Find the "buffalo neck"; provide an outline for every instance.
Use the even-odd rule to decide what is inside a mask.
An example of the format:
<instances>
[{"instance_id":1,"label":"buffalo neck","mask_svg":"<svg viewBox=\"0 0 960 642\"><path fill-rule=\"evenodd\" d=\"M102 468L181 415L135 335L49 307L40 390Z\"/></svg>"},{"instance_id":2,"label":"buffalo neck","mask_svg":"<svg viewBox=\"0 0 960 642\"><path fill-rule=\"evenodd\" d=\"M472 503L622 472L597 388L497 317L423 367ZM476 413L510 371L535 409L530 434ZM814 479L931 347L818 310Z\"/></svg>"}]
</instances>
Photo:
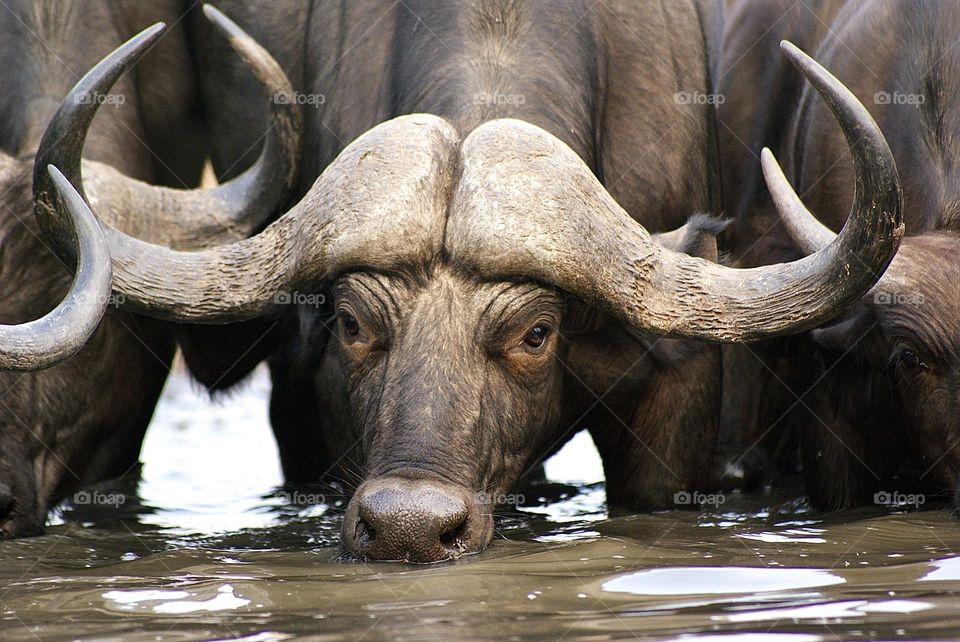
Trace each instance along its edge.
<instances>
[{"instance_id":1,"label":"buffalo neck","mask_svg":"<svg viewBox=\"0 0 960 642\"><path fill-rule=\"evenodd\" d=\"M595 167L594 119L598 66L589 8L578 2L551 3L550 10L515 0L437 3L424 0L411 0L399 8L393 48L396 64L392 85L393 114L424 112L446 117L464 136L482 123L497 118L520 118L545 129L572 147L590 167Z\"/></svg>"}]
</instances>

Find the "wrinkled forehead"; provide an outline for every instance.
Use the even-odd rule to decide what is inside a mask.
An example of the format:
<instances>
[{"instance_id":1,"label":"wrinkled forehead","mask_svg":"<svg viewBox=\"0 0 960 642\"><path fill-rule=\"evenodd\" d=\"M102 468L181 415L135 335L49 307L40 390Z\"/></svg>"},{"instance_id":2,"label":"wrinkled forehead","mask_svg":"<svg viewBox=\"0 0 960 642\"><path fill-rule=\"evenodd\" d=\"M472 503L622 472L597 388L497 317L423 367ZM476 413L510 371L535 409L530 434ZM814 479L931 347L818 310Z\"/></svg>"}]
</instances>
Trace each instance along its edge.
<instances>
[{"instance_id":1,"label":"wrinkled forehead","mask_svg":"<svg viewBox=\"0 0 960 642\"><path fill-rule=\"evenodd\" d=\"M919 296L929 296L945 310L960 311L960 298L954 295L957 291L957 284L960 279L960 263L956 259L960 252L960 235L949 233L930 233L916 236L909 236L904 238L898 251L876 289L884 291L897 292L904 295L915 294Z\"/></svg>"},{"instance_id":2,"label":"wrinkled forehead","mask_svg":"<svg viewBox=\"0 0 960 642\"><path fill-rule=\"evenodd\" d=\"M901 335L919 340L932 350L946 356L955 355L960 347L960 298L956 287L960 280L960 263L955 259L960 253L960 236L949 234L927 234L904 239L898 252L881 282L868 296L879 322L888 335Z\"/></svg>"},{"instance_id":3,"label":"wrinkled forehead","mask_svg":"<svg viewBox=\"0 0 960 642\"><path fill-rule=\"evenodd\" d=\"M361 299L367 307L376 308L396 318L408 316L413 310L435 317L450 314L465 314L496 319L510 311L534 304L560 309L564 304L563 296L554 289L526 280L500 281L487 281L443 262L437 262L424 269L388 273L369 271L361 271L343 275L335 284L334 295L338 300Z\"/></svg>"}]
</instances>

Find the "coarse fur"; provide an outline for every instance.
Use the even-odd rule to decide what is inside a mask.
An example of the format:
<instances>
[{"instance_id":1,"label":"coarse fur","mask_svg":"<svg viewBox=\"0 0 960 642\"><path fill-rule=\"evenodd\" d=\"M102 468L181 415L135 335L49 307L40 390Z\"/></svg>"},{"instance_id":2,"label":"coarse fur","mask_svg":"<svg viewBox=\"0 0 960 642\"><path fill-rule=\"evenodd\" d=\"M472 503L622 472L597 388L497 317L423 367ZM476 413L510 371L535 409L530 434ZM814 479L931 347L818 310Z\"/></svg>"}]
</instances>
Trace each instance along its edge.
<instances>
[{"instance_id":1,"label":"coarse fur","mask_svg":"<svg viewBox=\"0 0 960 642\"><path fill-rule=\"evenodd\" d=\"M759 379L773 381L780 394L759 394L737 412L731 404L722 421L724 433L744 435L733 457L738 458L748 447L782 434L786 426L798 434L808 491L817 506L837 508L874 502L874 494L914 483L947 495L957 487L960 463L955 447L960 435L960 360L960 307L955 284L960 276L958 210L960 177L956 146L950 143L960 135L960 84L956 78L960 60L953 47L960 11L953 3L825 0L802 8L791 2L734 2L727 34L727 61L722 84L729 99L719 114L730 135L720 139L725 164L747 185L761 185L758 162L752 156L764 145L780 148L808 208L824 223L836 231L843 223L853 195L854 179L845 157L847 148L828 111L773 52L780 38L797 38L866 105L886 137L896 160L903 185L906 234L898 254L879 285L859 303L831 323L804 336L753 348L759 360L747 355L739 363L754 361L755 378L734 366L727 367L731 393L753 387ZM793 259L801 254L759 191L744 190L744 202L727 204L737 217L733 254L750 265ZM814 363L776 359L785 350L814 355ZM778 84L756 99L757 77L775 79ZM893 477L903 465L914 471L912 480ZM791 124L788 136L779 137L773 122ZM750 408L760 420L749 420Z\"/></svg>"}]
</instances>

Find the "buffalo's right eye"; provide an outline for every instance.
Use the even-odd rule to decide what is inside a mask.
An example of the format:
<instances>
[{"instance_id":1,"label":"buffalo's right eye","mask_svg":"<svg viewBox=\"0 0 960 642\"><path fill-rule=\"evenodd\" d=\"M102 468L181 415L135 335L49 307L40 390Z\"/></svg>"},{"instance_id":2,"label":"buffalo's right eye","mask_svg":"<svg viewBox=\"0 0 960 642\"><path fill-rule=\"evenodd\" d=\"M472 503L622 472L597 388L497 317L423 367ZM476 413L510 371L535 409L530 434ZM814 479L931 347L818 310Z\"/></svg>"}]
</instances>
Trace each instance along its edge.
<instances>
[{"instance_id":1,"label":"buffalo's right eye","mask_svg":"<svg viewBox=\"0 0 960 642\"><path fill-rule=\"evenodd\" d=\"M909 370L914 370L924 365L921 359L913 350L905 349L900 354L899 360L902 367Z\"/></svg>"},{"instance_id":2,"label":"buffalo's right eye","mask_svg":"<svg viewBox=\"0 0 960 642\"><path fill-rule=\"evenodd\" d=\"M360 325L354 316L347 312L340 312L339 317L341 326L346 335L350 337L357 337L360 331Z\"/></svg>"},{"instance_id":3,"label":"buffalo's right eye","mask_svg":"<svg viewBox=\"0 0 960 642\"><path fill-rule=\"evenodd\" d=\"M549 329L543 325L537 325L530 330L524 338L524 343L529 351L536 352L540 351L544 346L549 333Z\"/></svg>"}]
</instances>

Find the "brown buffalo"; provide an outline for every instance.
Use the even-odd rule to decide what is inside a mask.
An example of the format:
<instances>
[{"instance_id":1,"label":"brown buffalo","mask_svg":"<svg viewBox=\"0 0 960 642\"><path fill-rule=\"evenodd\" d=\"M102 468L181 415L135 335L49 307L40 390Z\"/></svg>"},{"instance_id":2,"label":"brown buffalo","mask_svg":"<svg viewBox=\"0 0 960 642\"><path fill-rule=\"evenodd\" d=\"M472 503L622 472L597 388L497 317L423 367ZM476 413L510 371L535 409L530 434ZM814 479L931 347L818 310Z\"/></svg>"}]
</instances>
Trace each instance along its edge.
<instances>
[{"instance_id":1,"label":"brown buffalo","mask_svg":"<svg viewBox=\"0 0 960 642\"><path fill-rule=\"evenodd\" d=\"M683 370L684 359L712 358L706 347L685 340L747 341L803 330L823 323L869 289L894 255L901 231L897 174L882 138L861 107L815 63L798 52L791 57L832 103L844 131L865 136L852 150L861 182L849 222L830 246L797 262L748 270L734 270L676 251L670 245L703 245L696 230L653 239L638 220L658 226L687 216L705 204L710 191L712 105L676 99L680 90L711 94L706 2L623 4L576 14L576 3L454 3L429 13L415 1L380 21L394 38L382 69L371 65L380 49L365 51L360 86L386 79L388 107L328 164L298 202L263 232L244 241L196 253L170 250L106 227L117 291L131 310L177 322L222 323L277 315L294 294L330 294L337 321L332 333L317 329L316 313L308 309L300 331L308 339L305 389L311 389L325 446L315 456L362 466L362 481L347 509L342 535L349 550L363 558L435 561L482 549L492 538L491 498L509 492L522 473L558 446L573 426L588 424L604 459L610 502L635 507L671 506L674 493L704 481L714 432L703 428L701 399L716 400L716 379ZM369 10L349 2L333 25L371 24ZM638 164L636 155L651 143L670 151ZM52 235L66 219L65 210L52 209L47 224ZM480 92L524 97L523 101L477 101ZM339 116L361 116L346 89ZM551 46L573 25L563 56L550 55ZM791 189L782 177L770 177L777 192ZM357 105L378 105L375 94L365 94ZM677 343L656 344L661 335Z\"/></svg>"},{"instance_id":2,"label":"brown buffalo","mask_svg":"<svg viewBox=\"0 0 960 642\"><path fill-rule=\"evenodd\" d=\"M887 139L903 180L906 234L897 257L875 287L837 319L794 341L791 351L808 353L807 372L797 370L795 362L775 371L784 384L796 393L763 396L758 414L770 418L785 414L798 433L810 495L821 506L839 507L872 502L878 492L898 489L894 476L903 465L916 469L918 481L950 493L957 487L960 457L956 451L960 376L956 357L960 331L960 309L954 293L960 270L956 191L957 163L950 144L958 125L954 107L960 100L960 85L953 79L958 57L953 47L960 11L953 3L871 0L863 2L832 0L799 7L787 2L740 2L727 32L728 60L746 55L752 63L733 67L727 77L730 135L724 143L725 153L746 186L758 180L762 163L747 156L764 144L779 149L804 201L782 193L776 200L785 222L780 226L769 203L755 197L736 208L739 230L753 229L739 239L740 247L752 246L753 262L762 263L814 252L832 241L843 221L842 211L852 200L857 181L848 163L835 161L847 147L831 118L809 91L801 91L798 79L762 59L781 37L801 37L867 107ZM754 101L757 94L750 86L758 76L771 78L770 91L751 104L742 102L747 94ZM772 425L740 423L756 435ZM755 53L746 53L760 34L765 34ZM770 163L763 163L763 172L777 173Z\"/></svg>"},{"instance_id":3,"label":"brown buffalo","mask_svg":"<svg viewBox=\"0 0 960 642\"><path fill-rule=\"evenodd\" d=\"M112 225L152 241L186 249L242 238L262 223L290 185L297 158L285 126L295 115L289 106L277 105L263 158L245 175L213 191L179 190L153 186L141 180L164 181L171 170L188 181L197 178L200 165L173 140L153 147L153 154L142 146L174 123L193 134L196 85L187 68L186 35L176 32L161 42L162 27L152 27L121 46L78 83L74 72L94 65L132 33L160 17L178 19L179 3L159 3L150 7L87 1L7 3L0 12L0 87L0 143L14 158L0 155L0 323L0 359L0 538L39 533L49 504L86 485L134 470L142 438L170 367L175 349L174 326L117 309L122 297L110 297L110 262L99 226L83 214L82 201L52 165L59 165ZM226 21L217 23L261 80L268 95L287 86L282 74L263 52ZM43 222L62 197L68 200L73 217L58 258L44 238ZM155 44L153 53L137 68L136 81L117 78ZM110 205L120 201L150 210L151 216L140 218L137 207L121 212ZM111 119L98 121L86 135L97 109L111 110ZM112 92L102 85L104 75L117 85ZM85 157L80 179L81 150Z\"/></svg>"}]
</instances>

